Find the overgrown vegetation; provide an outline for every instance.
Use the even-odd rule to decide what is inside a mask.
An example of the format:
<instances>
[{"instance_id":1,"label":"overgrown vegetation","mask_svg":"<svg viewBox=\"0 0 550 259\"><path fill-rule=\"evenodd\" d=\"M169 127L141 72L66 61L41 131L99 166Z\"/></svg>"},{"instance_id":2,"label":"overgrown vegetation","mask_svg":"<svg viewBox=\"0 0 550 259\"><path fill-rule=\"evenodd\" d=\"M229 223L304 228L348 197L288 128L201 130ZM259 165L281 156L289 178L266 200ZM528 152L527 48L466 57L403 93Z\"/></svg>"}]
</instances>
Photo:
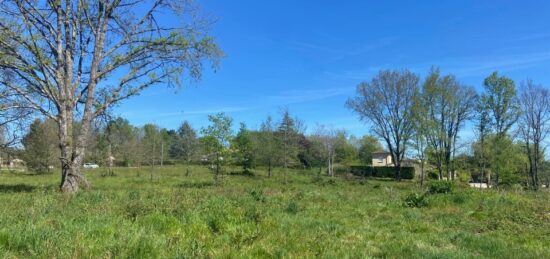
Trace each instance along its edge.
<instances>
[{"instance_id":1,"label":"overgrown vegetation","mask_svg":"<svg viewBox=\"0 0 550 259\"><path fill-rule=\"evenodd\" d=\"M152 181L149 176L149 168L115 168L116 177L101 177L102 169L84 172L95 185L91 191L68 195L56 191L57 174L45 174L32 176L1 172L0 177L0 203L4 205L0 213L0 258L41 258L101 258L110 257L133 258L216 257L321 257L338 258L391 257L428 257L463 258L467 257L544 258L550 253L550 192L504 191L465 189L457 185L453 191L420 197L429 190L412 181L350 180L339 177L318 176L317 170L288 170L287 184L283 183L283 169L276 168L269 179L266 170L258 168L254 177L223 175L223 185L215 185L210 170L193 165L187 177L185 167L156 167ZM404 200L409 200L413 206L403 206Z\"/></svg>"}]
</instances>

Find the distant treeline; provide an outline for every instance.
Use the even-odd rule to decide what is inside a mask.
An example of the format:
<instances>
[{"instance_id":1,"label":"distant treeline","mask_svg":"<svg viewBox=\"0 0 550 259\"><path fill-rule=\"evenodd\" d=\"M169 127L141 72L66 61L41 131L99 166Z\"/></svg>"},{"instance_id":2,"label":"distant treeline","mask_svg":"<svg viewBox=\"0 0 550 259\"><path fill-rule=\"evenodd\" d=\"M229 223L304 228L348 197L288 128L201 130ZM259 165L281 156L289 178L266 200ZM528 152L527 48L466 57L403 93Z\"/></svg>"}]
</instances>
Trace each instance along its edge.
<instances>
[{"instance_id":1,"label":"distant treeline","mask_svg":"<svg viewBox=\"0 0 550 259\"><path fill-rule=\"evenodd\" d=\"M228 115L221 113L209 117L211 124L207 127L198 130L185 120L178 129L165 129L153 124L147 124L142 127L132 126L128 120L119 117L105 122L99 121L94 125L88 145L88 150L85 161L107 166L109 157L114 157L114 165L132 167L183 164L209 164L221 159L226 164L243 166L244 170L252 170L256 167L261 166L270 169L274 167L303 168L321 167L324 173L328 164L327 138L333 143L334 163L345 165L362 164L370 164L372 159L371 153L382 148L377 138L367 135L361 137L349 136L342 130L334 131L333 135L327 136L322 134L327 127L320 126L313 134L306 135L303 122L286 111L281 111L280 118L274 120L270 115L261 124L260 129L248 129L242 122L238 131L233 133L233 121ZM57 145L57 126L54 121L37 119L32 123L28 132L23 139L23 150L19 151L29 167L40 172L51 170L52 166L59 169L59 149Z\"/></svg>"}]
</instances>

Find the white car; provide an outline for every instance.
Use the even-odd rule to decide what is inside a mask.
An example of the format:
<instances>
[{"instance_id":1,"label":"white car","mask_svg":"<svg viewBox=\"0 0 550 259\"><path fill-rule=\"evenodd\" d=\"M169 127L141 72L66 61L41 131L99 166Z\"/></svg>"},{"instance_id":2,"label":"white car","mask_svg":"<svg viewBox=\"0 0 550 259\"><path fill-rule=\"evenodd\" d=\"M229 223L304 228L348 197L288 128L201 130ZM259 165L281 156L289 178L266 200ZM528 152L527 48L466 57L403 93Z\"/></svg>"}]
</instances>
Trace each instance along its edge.
<instances>
[{"instance_id":1,"label":"white car","mask_svg":"<svg viewBox=\"0 0 550 259\"><path fill-rule=\"evenodd\" d=\"M97 164L93 163L85 163L83 166L83 168L90 169L95 169L100 167Z\"/></svg>"}]
</instances>

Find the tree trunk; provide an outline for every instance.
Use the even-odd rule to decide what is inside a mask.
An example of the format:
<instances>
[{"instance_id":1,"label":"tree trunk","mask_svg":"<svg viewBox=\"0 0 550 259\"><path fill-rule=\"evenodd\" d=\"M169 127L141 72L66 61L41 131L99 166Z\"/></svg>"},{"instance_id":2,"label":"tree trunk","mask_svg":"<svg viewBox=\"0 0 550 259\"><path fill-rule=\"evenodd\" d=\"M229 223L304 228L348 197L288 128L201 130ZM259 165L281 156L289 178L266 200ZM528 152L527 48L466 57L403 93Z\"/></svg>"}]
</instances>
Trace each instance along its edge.
<instances>
[{"instance_id":1,"label":"tree trunk","mask_svg":"<svg viewBox=\"0 0 550 259\"><path fill-rule=\"evenodd\" d=\"M160 163L160 167L163 167L164 151L164 144L162 141L161 146L161 150Z\"/></svg>"},{"instance_id":2,"label":"tree trunk","mask_svg":"<svg viewBox=\"0 0 550 259\"><path fill-rule=\"evenodd\" d=\"M269 159L268 164L268 178L272 177L271 176L272 170L271 159Z\"/></svg>"},{"instance_id":3,"label":"tree trunk","mask_svg":"<svg viewBox=\"0 0 550 259\"><path fill-rule=\"evenodd\" d=\"M111 141L109 137L108 153L108 157L107 160L108 166L109 176L114 176L113 169L112 171L113 164L112 147Z\"/></svg>"},{"instance_id":4,"label":"tree trunk","mask_svg":"<svg viewBox=\"0 0 550 259\"><path fill-rule=\"evenodd\" d=\"M424 180L424 161L422 158L421 162L420 167L421 165L421 177L420 186L423 186Z\"/></svg>"},{"instance_id":5,"label":"tree trunk","mask_svg":"<svg viewBox=\"0 0 550 259\"><path fill-rule=\"evenodd\" d=\"M88 182L84 176L80 171L80 166L83 160L84 148L73 148L73 128L72 111L70 107L67 107L67 109L63 110L58 118L58 123L59 131L58 136L60 141L61 161L61 176L60 191L72 193L79 190L80 185L85 188L89 188ZM81 129L81 134L86 133L86 130Z\"/></svg>"},{"instance_id":6,"label":"tree trunk","mask_svg":"<svg viewBox=\"0 0 550 259\"><path fill-rule=\"evenodd\" d=\"M60 186L60 191L68 193L73 193L79 191L80 187L87 189L89 188L89 183L81 172L79 164L77 165L70 163L62 163L62 178Z\"/></svg>"},{"instance_id":7,"label":"tree trunk","mask_svg":"<svg viewBox=\"0 0 550 259\"><path fill-rule=\"evenodd\" d=\"M401 181L401 166L400 164L396 164L395 169L395 178L397 181Z\"/></svg>"}]
</instances>

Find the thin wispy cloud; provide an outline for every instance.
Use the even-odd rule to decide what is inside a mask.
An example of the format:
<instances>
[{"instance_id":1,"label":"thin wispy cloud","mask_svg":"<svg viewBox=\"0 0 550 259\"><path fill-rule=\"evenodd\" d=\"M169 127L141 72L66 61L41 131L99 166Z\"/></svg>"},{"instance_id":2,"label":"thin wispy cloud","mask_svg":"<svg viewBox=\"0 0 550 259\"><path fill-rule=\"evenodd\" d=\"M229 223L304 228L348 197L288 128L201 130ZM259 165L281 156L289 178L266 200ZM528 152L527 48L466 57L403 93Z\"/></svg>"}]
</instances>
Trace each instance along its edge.
<instances>
[{"instance_id":1,"label":"thin wispy cloud","mask_svg":"<svg viewBox=\"0 0 550 259\"><path fill-rule=\"evenodd\" d=\"M234 106L225 106L227 107L222 107L203 109L192 110L186 111L184 111L180 114L185 115L199 115L212 114L216 113L223 112L229 113L246 111L254 109L254 107Z\"/></svg>"},{"instance_id":2,"label":"thin wispy cloud","mask_svg":"<svg viewBox=\"0 0 550 259\"><path fill-rule=\"evenodd\" d=\"M318 43L298 41L292 41L287 44L295 49L301 50L305 50L318 52L322 52L329 55L328 60L332 62L342 60L350 57L363 55L370 52L375 50L392 44L400 38L393 36L389 37L384 37L377 40L373 42L362 44L358 46L345 48L339 47L334 47L334 44L322 43Z\"/></svg>"},{"instance_id":3,"label":"thin wispy cloud","mask_svg":"<svg viewBox=\"0 0 550 259\"><path fill-rule=\"evenodd\" d=\"M344 59L349 57L363 55L374 50L385 47L392 44L393 43L399 39L398 37L384 37L386 38L382 38L377 41L373 43L364 45L360 47L345 51L340 52L341 54L333 58L334 61L336 61Z\"/></svg>"},{"instance_id":4,"label":"thin wispy cloud","mask_svg":"<svg viewBox=\"0 0 550 259\"><path fill-rule=\"evenodd\" d=\"M512 54L500 56L480 56L452 57L439 60L434 60L418 63L401 65L400 67L409 69L415 72L420 73L426 72L430 67L435 66L440 67L446 71L452 71L452 73L460 77L466 77L486 75L494 71L499 71L506 72L529 68L545 63L550 62L550 51L543 51L524 54ZM325 75L334 78L343 78L357 80L367 80L376 74L379 70L393 68L389 65L380 65L378 66L371 66L359 69L338 71L325 71Z\"/></svg>"},{"instance_id":5,"label":"thin wispy cloud","mask_svg":"<svg viewBox=\"0 0 550 259\"><path fill-rule=\"evenodd\" d=\"M152 113L150 112L122 112L121 115L122 116L130 118L134 117L138 117L141 119L162 119L178 117L186 117L198 115L206 115L213 114L221 112L230 113L241 112L251 110L255 107L227 106L222 106L220 107L210 107L202 109L186 110L171 112Z\"/></svg>"},{"instance_id":6,"label":"thin wispy cloud","mask_svg":"<svg viewBox=\"0 0 550 259\"><path fill-rule=\"evenodd\" d=\"M344 95L348 94L353 91L354 87L345 87L341 88L314 89L304 90L298 90L286 91L279 94L266 96L266 98L277 105L283 105L300 103L320 100L325 99L332 97Z\"/></svg>"},{"instance_id":7,"label":"thin wispy cloud","mask_svg":"<svg viewBox=\"0 0 550 259\"><path fill-rule=\"evenodd\" d=\"M319 44L311 43L307 42L293 41L291 42L290 43L290 47L291 46L298 49L305 49L317 51L329 52L333 53L337 53L339 51L329 47Z\"/></svg>"},{"instance_id":8,"label":"thin wispy cloud","mask_svg":"<svg viewBox=\"0 0 550 259\"><path fill-rule=\"evenodd\" d=\"M345 79L362 80L360 81L366 80L370 78L381 70L392 68L388 63L383 65L371 66L365 68L352 70L336 71L324 71L324 75L325 75L332 79Z\"/></svg>"},{"instance_id":9,"label":"thin wispy cloud","mask_svg":"<svg viewBox=\"0 0 550 259\"><path fill-rule=\"evenodd\" d=\"M519 35L515 37L507 37L508 41L513 42L530 41L535 40L539 40L543 39L550 38L550 33L546 32L538 32L534 33Z\"/></svg>"},{"instance_id":10,"label":"thin wispy cloud","mask_svg":"<svg viewBox=\"0 0 550 259\"><path fill-rule=\"evenodd\" d=\"M524 54L518 54L499 57L473 57L459 58L441 63L441 66L445 66L448 70L462 77L484 75L496 70L503 71L512 71L531 67L541 63L550 61L550 51L542 52ZM433 64L438 64L434 62Z\"/></svg>"}]
</instances>

